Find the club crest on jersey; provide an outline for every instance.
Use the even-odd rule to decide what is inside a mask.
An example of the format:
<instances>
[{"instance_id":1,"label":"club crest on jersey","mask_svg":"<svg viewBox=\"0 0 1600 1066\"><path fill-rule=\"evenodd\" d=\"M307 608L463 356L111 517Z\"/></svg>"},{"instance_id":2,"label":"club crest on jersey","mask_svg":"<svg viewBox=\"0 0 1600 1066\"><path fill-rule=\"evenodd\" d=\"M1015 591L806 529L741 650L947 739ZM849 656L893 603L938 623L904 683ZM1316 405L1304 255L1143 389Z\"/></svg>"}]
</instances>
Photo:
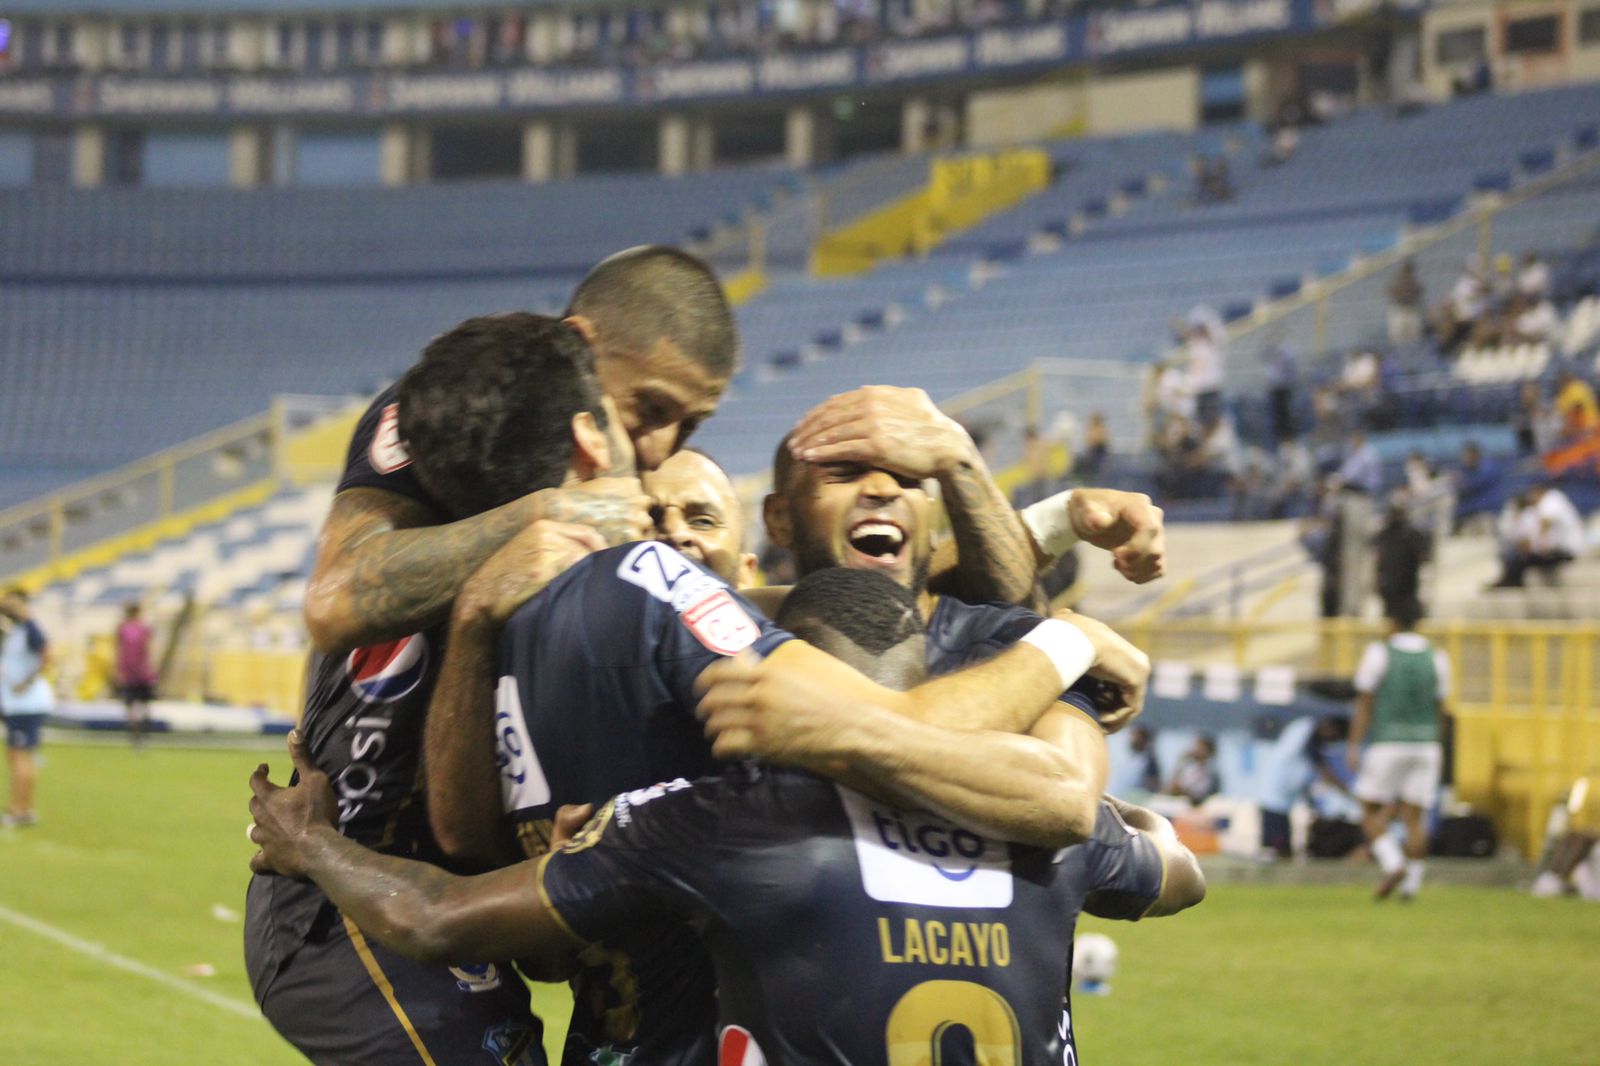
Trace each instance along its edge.
<instances>
[{"instance_id":1,"label":"club crest on jersey","mask_svg":"<svg viewBox=\"0 0 1600 1066\"><path fill-rule=\"evenodd\" d=\"M729 1025L722 1030L719 1040L718 1066L766 1066L765 1056L752 1034L746 1029L737 1025Z\"/></svg>"},{"instance_id":2,"label":"club crest on jersey","mask_svg":"<svg viewBox=\"0 0 1600 1066\"><path fill-rule=\"evenodd\" d=\"M411 460L400 438L398 423L398 403L390 403L381 413L376 431L369 446L369 460L373 468L380 474L391 474L409 465Z\"/></svg>"},{"instance_id":3,"label":"club crest on jersey","mask_svg":"<svg viewBox=\"0 0 1600 1066\"><path fill-rule=\"evenodd\" d=\"M496 963L484 963L461 967L452 966L448 969L456 979L458 988L463 992L478 993L494 990L501 986L502 980Z\"/></svg>"},{"instance_id":4,"label":"club crest on jersey","mask_svg":"<svg viewBox=\"0 0 1600 1066\"><path fill-rule=\"evenodd\" d=\"M538 1034L530 1027L514 1022L504 1022L485 1030L482 1047L504 1066L534 1066L545 1061L543 1054L537 1039Z\"/></svg>"},{"instance_id":5,"label":"club crest on jersey","mask_svg":"<svg viewBox=\"0 0 1600 1066\"><path fill-rule=\"evenodd\" d=\"M653 597L672 606L685 625L706 648L721 655L734 655L753 644L760 635L760 628L730 592L724 582L698 568L674 548L660 543L650 542L639 545L627 554L617 570L620 578L645 590Z\"/></svg>"},{"instance_id":6,"label":"club crest on jersey","mask_svg":"<svg viewBox=\"0 0 1600 1066\"><path fill-rule=\"evenodd\" d=\"M389 703L400 699L414 691L427 671L430 655L427 638L422 634L414 634L389 643L356 649L348 656L347 671L352 692L362 701L368 703Z\"/></svg>"},{"instance_id":7,"label":"club crest on jersey","mask_svg":"<svg viewBox=\"0 0 1600 1066\"><path fill-rule=\"evenodd\" d=\"M838 789L851 824L864 890L873 900L921 905L978 908L1005 908L1012 902L1013 890L1009 851L1004 843L990 840L926 813L904 811L873 803L848 789Z\"/></svg>"}]
</instances>

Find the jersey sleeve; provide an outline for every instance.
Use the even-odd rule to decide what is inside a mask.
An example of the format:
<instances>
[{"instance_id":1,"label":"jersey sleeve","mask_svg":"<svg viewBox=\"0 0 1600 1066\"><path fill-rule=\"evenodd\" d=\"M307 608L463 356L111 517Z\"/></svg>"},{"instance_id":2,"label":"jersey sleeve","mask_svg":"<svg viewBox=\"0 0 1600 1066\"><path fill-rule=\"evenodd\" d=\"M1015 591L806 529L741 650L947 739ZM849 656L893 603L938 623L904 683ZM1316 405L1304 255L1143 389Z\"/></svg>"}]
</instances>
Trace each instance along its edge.
<instances>
[{"instance_id":1,"label":"jersey sleeve","mask_svg":"<svg viewBox=\"0 0 1600 1066\"><path fill-rule=\"evenodd\" d=\"M1094 837L1083 845L1090 849L1088 868L1090 889L1085 898L1084 910L1100 918L1135 921L1142 917L1159 898L1165 881L1165 863L1156 845L1144 834L1130 828L1110 804L1101 802Z\"/></svg>"},{"instance_id":2,"label":"jersey sleeve","mask_svg":"<svg viewBox=\"0 0 1600 1066\"><path fill-rule=\"evenodd\" d=\"M395 493L443 513L437 502L424 488L415 473L399 435L397 391L391 387L378 397L358 421L350 442L344 471L337 488L338 493L353 488L372 488Z\"/></svg>"},{"instance_id":3,"label":"jersey sleeve","mask_svg":"<svg viewBox=\"0 0 1600 1066\"><path fill-rule=\"evenodd\" d=\"M1381 682L1387 663L1387 653L1386 644L1376 641L1369 644L1363 653L1354 676L1354 688L1359 694L1368 695L1374 693Z\"/></svg>"},{"instance_id":4,"label":"jersey sleeve","mask_svg":"<svg viewBox=\"0 0 1600 1066\"><path fill-rule=\"evenodd\" d=\"M653 650L652 660L659 679L682 706L690 709L699 701L693 687L701 672L715 661L747 651L764 658L793 637L778 627L719 578L692 562L671 546L651 541L627 547L618 561L608 563L592 579L616 590L614 598L639 614L644 624L644 643ZM596 634L590 645L608 657L616 646L602 647L604 634Z\"/></svg>"},{"instance_id":5,"label":"jersey sleeve","mask_svg":"<svg viewBox=\"0 0 1600 1066\"><path fill-rule=\"evenodd\" d=\"M707 910L705 889L715 870L718 822L715 780L692 785L681 779L618 796L606 803L572 840L542 860L536 871L541 899L568 931L581 941L598 942L629 927L661 920L665 913L691 920Z\"/></svg>"},{"instance_id":6,"label":"jersey sleeve","mask_svg":"<svg viewBox=\"0 0 1600 1066\"><path fill-rule=\"evenodd\" d=\"M1448 700L1451 695L1451 664L1448 654L1441 649L1435 649L1434 654L1434 659L1436 674L1436 697L1440 700Z\"/></svg>"}]
</instances>

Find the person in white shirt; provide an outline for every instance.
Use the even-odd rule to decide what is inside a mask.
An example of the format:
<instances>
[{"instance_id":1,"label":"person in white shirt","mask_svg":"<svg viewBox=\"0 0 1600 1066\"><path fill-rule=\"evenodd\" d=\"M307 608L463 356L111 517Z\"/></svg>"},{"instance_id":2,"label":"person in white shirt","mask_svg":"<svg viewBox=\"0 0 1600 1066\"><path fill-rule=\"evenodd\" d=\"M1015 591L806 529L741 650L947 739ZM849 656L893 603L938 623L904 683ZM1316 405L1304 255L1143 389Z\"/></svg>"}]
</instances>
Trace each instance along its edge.
<instances>
[{"instance_id":1,"label":"person in white shirt","mask_svg":"<svg viewBox=\"0 0 1600 1066\"><path fill-rule=\"evenodd\" d=\"M1536 253L1529 252L1524 255L1516 280L1516 288L1518 292L1536 302L1544 300L1548 293L1550 285L1550 271L1548 265L1541 260Z\"/></svg>"},{"instance_id":2,"label":"person in white shirt","mask_svg":"<svg viewBox=\"0 0 1600 1066\"><path fill-rule=\"evenodd\" d=\"M1222 344L1222 330L1213 328L1208 322L1191 320L1187 331L1185 344L1187 385L1194 396L1197 414L1203 422L1221 412L1221 393L1224 375Z\"/></svg>"},{"instance_id":3,"label":"person in white shirt","mask_svg":"<svg viewBox=\"0 0 1600 1066\"><path fill-rule=\"evenodd\" d=\"M1502 558L1504 573L1494 587L1523 587L1527 570L1539 570L1550 585L1558 583L1559 568L1582 554L1585 546L1585 532L1583 518L1565 494L1549 484L1540 484L1529 490L1524 499L1524 505L1510 527L1510 539Z\"/></svg>"},{"instance_id":4,"label":"person in white shirt","mask_svg":"<svg viewBox=\"0 0 1600 1066\"><path fill-rule=\"evenodd\" d=\"M1552 303L1547 300L1520 293L1510 315L1509 341L1516 343L1546 343L1554 338L1561 326L1560 317Z\"/></svg>"}]
</instances>

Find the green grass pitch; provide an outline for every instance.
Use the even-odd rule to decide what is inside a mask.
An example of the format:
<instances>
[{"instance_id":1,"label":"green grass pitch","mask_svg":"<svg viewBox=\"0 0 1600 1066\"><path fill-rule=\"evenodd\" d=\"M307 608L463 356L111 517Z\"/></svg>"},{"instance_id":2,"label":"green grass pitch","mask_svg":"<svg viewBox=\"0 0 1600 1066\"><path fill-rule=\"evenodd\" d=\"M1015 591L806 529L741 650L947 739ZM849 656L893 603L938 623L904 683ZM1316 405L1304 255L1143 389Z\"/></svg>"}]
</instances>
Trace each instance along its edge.
<instances>
[{"instance_id":1,"label":"green grass pitch","mask_svg":"<svg viewBox=\"0 0 1600 1066\"><path fill-rule=\"evenodd\" d=\"M1083 1062L1108 1066L1215 1064L1225 1066L1592 1064L1600 1057L1600 906L1494 890L1430 886L1419 904L1374 906L1358 888L1219 885L1200 910L1135 926L1086 920L1085 927L1110 934L1121 948L1121 966L1109 997L1077 997L1076 1025ZM244 1007L252 1005L241 958L239 921L250 846L245 839L248 772L265 757L282 781L287 757L244 751L153 750L139 756L119 747L48 746L40 793L41 826L0 832L0 906ZM0 1061L12 1066L100 1062L139 1066L203 1063L273 1066L302 1062L263 1022L80 953L0 919ZM562 1026L564 990L545 987L535 993L554 1029ZM215 967L212 978L188 974L199 963Z\"/></svg>"}]
</instances>

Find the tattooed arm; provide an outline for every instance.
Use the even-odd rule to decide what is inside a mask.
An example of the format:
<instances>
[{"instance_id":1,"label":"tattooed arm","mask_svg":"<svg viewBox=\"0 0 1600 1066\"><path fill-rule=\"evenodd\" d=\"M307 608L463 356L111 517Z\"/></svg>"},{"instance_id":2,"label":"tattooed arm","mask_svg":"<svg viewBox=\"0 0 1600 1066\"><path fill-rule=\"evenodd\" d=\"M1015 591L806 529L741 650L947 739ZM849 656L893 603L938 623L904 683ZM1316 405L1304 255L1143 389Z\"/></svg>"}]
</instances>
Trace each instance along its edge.
<instances>
[{"instance_id":1,"label":"tattooed arm","mask_svg":"<svg viewBox=\"0 0 1600 1066\"><path fill-rule=\"evenodd\" d=\"M833 397L808 413L790 434L789 445L794 458L809 462L859 462L918 479L937 478L950 519L959 562L946 587L966 600L1021 602L1032 596L1036 569L1033 543L1023 523L993 481L967 430L938 410L923 390L870 386Z\"/></svg>"},{"instance_id":2,"label":"tattooed arm","mask_svg":"<svg viewBox=\"0 0 1600 1066\"><path fill-rule=\"evenodd\" d=\"M308 630L318 649L330 654L407 635L443 621L455 596L469 575L518 532L541 518L592 526L614 545L645 537L650 528L647 504L636 479L602 479L559 489L540 490L485 513L440 526L432 509L396 493L358 487L338 493L319 537L317 559L306 594L305 613Z\"/></svg>"},{"instance_id":3,"label":"tattooed arm","mask_svg":"<svg viewBox=\"0 0 1600 1066\"><path fill-rule=\"evenodd\" d=\"M466 580L453 609L444 659L424 724L424 775L430 827L443 850L453 858L488 865L505 865L519 857L502 815L500 774L496 762L496 639L503 625L519 607L586 554L606 547L602 537L589 527L540 520L512 539Z\"/></svg>"}]
</instances>

